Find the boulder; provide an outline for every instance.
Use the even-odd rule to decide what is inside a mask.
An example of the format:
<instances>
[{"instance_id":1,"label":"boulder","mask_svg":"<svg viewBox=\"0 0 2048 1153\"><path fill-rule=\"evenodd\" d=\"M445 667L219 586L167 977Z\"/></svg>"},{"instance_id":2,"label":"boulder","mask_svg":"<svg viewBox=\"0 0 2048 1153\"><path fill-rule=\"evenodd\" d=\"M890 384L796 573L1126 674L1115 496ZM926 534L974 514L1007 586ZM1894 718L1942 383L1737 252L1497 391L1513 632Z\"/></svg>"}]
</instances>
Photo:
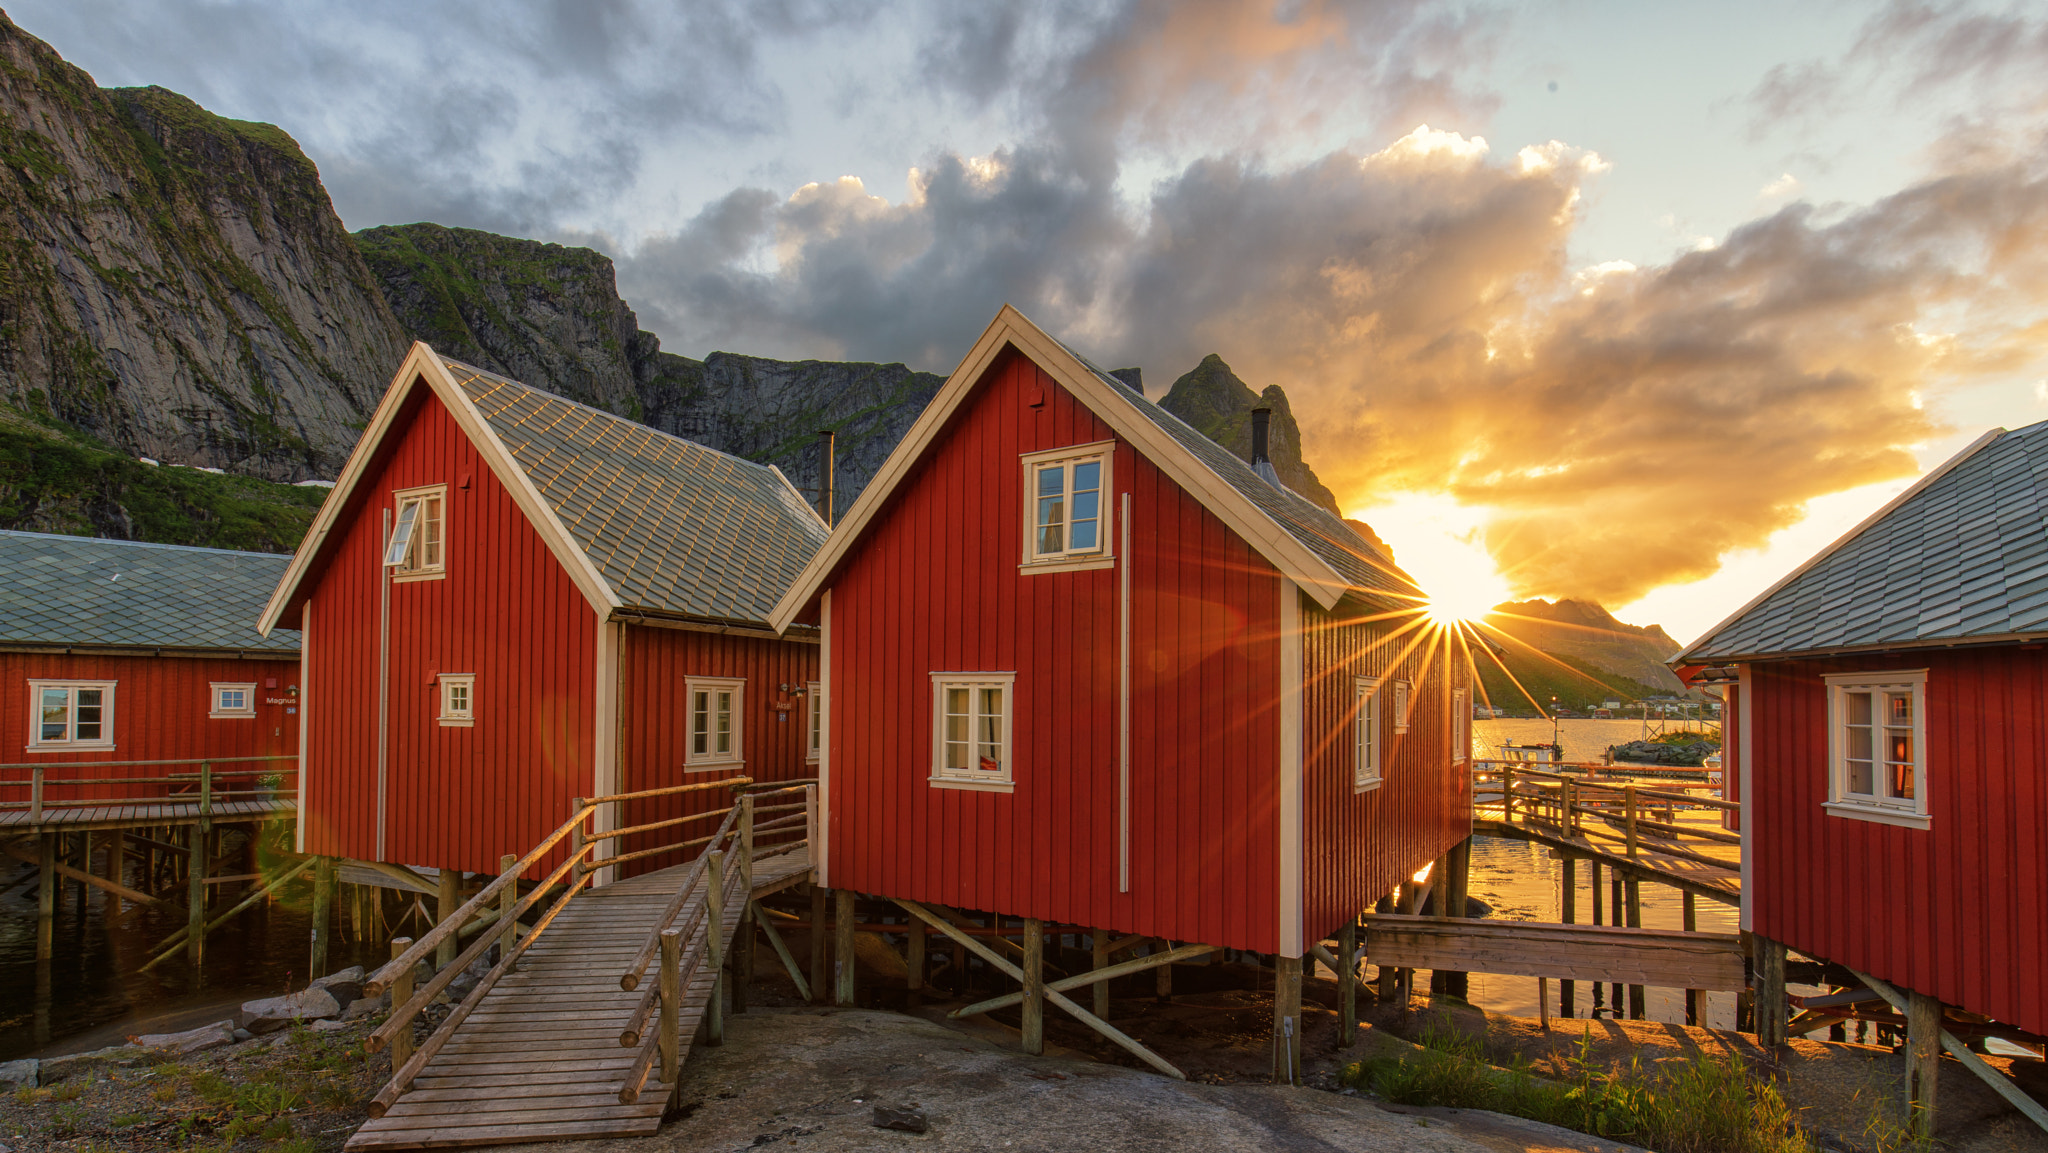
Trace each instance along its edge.
<instances>
[{"instance_id":1,"label":"boulder","mask_svg":"<svg viewBox=\"0 0 2048 1153\"><path fill-rule=\"evenodd\" d=\"M337 1003L345 1008L362 997L362 986L360 982L335 980L314 986L325 991L335 999Z\"/></svg>"},{"instance_id":2,"label":"boulder","mask_svg":"<svg viewBox=\"0 0 2048 1153\"><path fill-rule=\"evenodd\" d=\"M39 1084L38 1075L39 1063L35 1058L0 1062L0 1090L11 1090L19 1088L34 1088Z\"/></svg>"},{"instance_id":3,"label":"boulder","mask_svg":"<svg viewBox=\"0 0 2048 1153\"><path fill-rule=\"evenodd\" d=\"M355 965L312 981L309 987L325 988L337 983L353 983L359 985L365 981L367 975L363 966Z\"/></svg>"},{"instance_id":4,"label":"boulder","mask_svg":"<svg viewBox=\"0 0 2048 1153\"><path fill-rule=\"evenodd\" d=\"M60 1082L75 1074L92 1068L111 1065L128 1069L141 1063L146 1051L135 1045L122 1045L87 1052L40 1059L38 1077L39 1083L46 1086Z\"/></svg>"},{"instance_id":5,"label":"boulder","mask_svg":"<svg viewBox=\"0 0 2048 1153\"><path fill-rule=\"evenodd\" d=\"M314 1032L325 1032L344 1031L351 1027L349 1023L339 1020L315 1020L310 1027Z\"/></svg>"},{"instance_id":6,"label":"boulder","mask_svg":"<svg viewBox=\"0 0 2048 1153\"><path fill-rule=\"evenodd\" d=\"M129 1038L132 1043L156 1054L170 1056L189 1054L233 1043L241 1038L232 1020L225 1020L178 1033L136 1035Z\"/></svg>"},{"instance_id":7,"label":"boulder","mask_svg":"<svg viewBox=\"0 0 2048 1153\"><path fill-rule=\"evenodd\" d=\"M340 1002L325 989L310 988L298 993L246 1002L242 1006L245 1027L254 1034L264 1034L285 1028L299 1021L336 1017L343 1011Z\"/></svg>"}]
</instances>

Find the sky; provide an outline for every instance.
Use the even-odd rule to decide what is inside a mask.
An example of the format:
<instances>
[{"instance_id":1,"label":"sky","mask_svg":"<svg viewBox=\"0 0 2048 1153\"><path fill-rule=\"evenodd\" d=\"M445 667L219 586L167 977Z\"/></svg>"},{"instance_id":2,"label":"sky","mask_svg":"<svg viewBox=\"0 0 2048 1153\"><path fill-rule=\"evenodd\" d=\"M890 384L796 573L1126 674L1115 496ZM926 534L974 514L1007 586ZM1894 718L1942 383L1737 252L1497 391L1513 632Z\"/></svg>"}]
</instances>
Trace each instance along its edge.
<instances>
[{"instance_id":1,"label":"sky","mask_svg":"<svg viewBox=\"0 0 2048 1153\"><path fill-rule=\"evenodd\" d=\"M1103 364L1141 366L1152 395L1214 351L1255 388L1282 384L1304 425L1306 454L1348 512L1372 523L1424 585L1474 596L1581 596L1687 639L1710 627L1985 430L2048 420L2048 7L1938 2L1437 4L1416 1L1065 0L1037 6L912 1L296 3L236 0L33 0L7 13L105 85L162 84L224 115L280 124L308 150L349 228L426 220L593 247L616 260L620 291L668 351L884 360L946 373L1006 301Z\"/></svg>"}]
</instances>

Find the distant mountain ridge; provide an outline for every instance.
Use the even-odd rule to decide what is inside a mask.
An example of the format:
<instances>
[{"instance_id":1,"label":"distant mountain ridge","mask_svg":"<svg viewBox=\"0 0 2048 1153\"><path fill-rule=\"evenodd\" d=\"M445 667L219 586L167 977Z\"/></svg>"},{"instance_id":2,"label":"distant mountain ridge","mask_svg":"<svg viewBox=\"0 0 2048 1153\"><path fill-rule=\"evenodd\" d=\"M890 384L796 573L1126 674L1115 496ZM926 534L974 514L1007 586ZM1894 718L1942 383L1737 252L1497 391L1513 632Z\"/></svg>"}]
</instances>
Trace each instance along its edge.
<instances>
[{"instance_id":1,"label":"distant mountain ridge","mask_svg":"<svg viewBox=\"0 0 2048 1153\"><path fill-rule=\"evenodd\" d=\"M1568 598L1553 602L1538 599L1500 604L1485 619L1489 625L1543 652L1574 658L1593 668L1630 680L1672 696L1684 692L1684 686L1664 663L1682 647L1658 625L1638 626L1625 624L1597 604Z\"/></svg>"}]
</instances>

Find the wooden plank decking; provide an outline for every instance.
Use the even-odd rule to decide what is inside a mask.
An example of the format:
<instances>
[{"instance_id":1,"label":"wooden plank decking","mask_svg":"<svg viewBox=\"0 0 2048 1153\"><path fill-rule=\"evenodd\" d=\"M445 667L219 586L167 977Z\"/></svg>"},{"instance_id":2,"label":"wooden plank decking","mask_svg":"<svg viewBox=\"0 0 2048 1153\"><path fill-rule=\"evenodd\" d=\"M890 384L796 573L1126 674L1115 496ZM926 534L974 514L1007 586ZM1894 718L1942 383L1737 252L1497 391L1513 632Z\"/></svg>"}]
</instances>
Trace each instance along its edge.
<instances>
[{"instance_id":1,"label":"wooden plank decking","mask_svg":"<svg viewBox=\"0 0 2048 1153\"><path fill-rule=\"evenodd\" d=\"M38 823L28 808L0 809L0 831L17 834L34 831L128 828L191 823L205 817L219 823L295 816L298 810L295 798L239 801L213 801L204 814L196 798L191 801L154 803L126 803L97 805L85 801L45 807Z\"/></svg>"},{"instance_id":2,"label":"wooden plank decking","mask_svg":"<svg viewBox=\"0 0 2048 1153\"><path fill-rule=\"evenodd\" d=\"M658 1127L673 1086L658 1083L658 1065L634 1105L622 1104L617 1096L635 1052L620 1045L620 1035L644 991L622 991L618 983L687 872L685 865L635 877L577 896L520 960L517 970L503 977L383 1117L366 1122L345 1145L347 1150L451 1147L652 1134ZM806 880L811 873L807 849L758 861L752 884L755 897ZM701 965L684 993L680 1033L684 1058L709 1003L715 973ZM744 908L736 899L724 911L722 938L730 946ZM677 921L684 924L704 893L703 881Z\"/></svg>"}]
</instances>

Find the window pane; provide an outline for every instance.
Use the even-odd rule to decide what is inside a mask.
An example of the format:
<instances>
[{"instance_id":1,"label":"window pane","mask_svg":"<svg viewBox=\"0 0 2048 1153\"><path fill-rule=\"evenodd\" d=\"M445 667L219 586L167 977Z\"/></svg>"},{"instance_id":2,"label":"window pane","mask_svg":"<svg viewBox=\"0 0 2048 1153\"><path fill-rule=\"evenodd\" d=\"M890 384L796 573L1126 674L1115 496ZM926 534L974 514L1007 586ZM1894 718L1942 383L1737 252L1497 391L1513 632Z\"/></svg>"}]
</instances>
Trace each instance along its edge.
<instances>
[{"instance_id":1,"label":"window pane","mask_svg":"<svg viewBox=\"0 0 2048 1153\"><path fill-rule=\"evenodd\" d=\"M1101 465L1099 461L1090 461L1074 465L1074 482L1073 489L1077 498L1084 492L1099 492Z\"/></svg>"},{"instance_id":2,"label":"window pane","mask_svg":"<svg viewBox=\"0 0 2048 1153\"><path fill-rule=\"evenodd\" d=\"M1849 760L1847 764L1848 792L1865 795L1875 795L1875 785L1872 761Z\"/></svg>"},{"instance_id":3,"label":"window pane","mask_svg":"<svg viewBox=\"0 0 2048 1153\"><path fill-rule=\"evenodd\" d=\"M1063 497L1040 498L1038 514L1038 552L1044 554L1061 552L1065 549L1064 514Z\"/></svg>"},{"instance_id":4,"label":"window pane","mask_svg":"<svg viewBox=\"0 0 2048 1153\"><path fill-rule=\"evenodd\" d=\"M69 689L44 689L41 693L41 741L58 741L66 739L68 726Z\"/></svg>"},{"instance_id":5,"label":"window pane","mask_svg":"<svg viewBox=\"0 0 2048 1153\"><path fill-rule=\"evenodd\" d=\"M1871 694L1867 692L1849 692L1844 694L1846 713L1846 723L1853 725L1869 725L1873 722Z\"/></svg>"},{"instance_id":6,"label":"window pane","mask_svg":"<svg viewBox=\"0 0 2048 1153\"><path fill-rule=\"evenodd\" d=\"M716 740L716 750L722 754L730 753L732 749L732 692L726 691L717 693Z\"/></svg>"},{"instance_id":7,"label":"window pane","mask_svg":"<svg viewBox=\"0 0 2048 1153\"><path fill-rule=\"evenodd\" d=\"M96 741L102 739L102 705L104 689L78 689L76 693L76 704L74 718L74 739L81 741Z\"/></svg>"},{"instance_id":8,"label":"window pane","mask_svg":"<svg viewBox=\"0 0 2048 1153\"><path fill-rule=\"evenodd\" d=\"M1896 799L1909 800L1914 799L1914 768L1910 763L1890 765L1890 796Z\"/></svg>"},{"instance_id":9,"label":"window pane","mask_svg":"<svg viewBox=\"0 0 2048 1153\"><path fill-rule=\"evenodd\" d=\"M1070 534L1072 549L1091 549L1097 547L1099 522L1098 515L1099 493L1091 492L1085 494L1077 493L1074 498Z\"/></svg>"},{"instance_id":10,"label":"window pane","mask_svg":"<svg viewBox=\"0 0 2048 1153\"><path fill-rule=\"evenodd\" d=\"M425 509L422 520L422 564L427 567L437 567L441 564L442 526L442 500L436 496L425 501Z\"/></svg>"},{"instance_id":11,"label":"window pane","mask_svg":"<svg viewBox=\"0 0 2048 1153\"><path fill-rule=\"evenodd\" d=\"M690 750L694 754L703 754L708 752L709 706L709 693L704 691L697 691L692 696L692 734Z\"/></svg>"},{"instance_id":12,"label":"window pane","mask_svg":"<svg viewBox=\"0 0 2048 1153\"><path fill-rule=\"evenodd\" d=\"M410 555L419 503L415 500L401 503L384 560L385 566L411 567Z\"/></svg>"},{"instance_id":13,"label":"window pane","mask_svg":"<svg viewBox=\"0 0 2048 1153\"><path fill-rule=\"evenodd\" d=\"M1065 465L1055 465L1038 469L1038 496L1043 497L1065 495Z\"/></svg>"},{"instance_id":14,"label":"window pane","mask_svg":"<svg viewBox=\"0 0 2048 1153\"><path fill-rule=\"evenodd\" d=\"M1848 727L1845 731L1847 739L1847 758L1853 760L1871 760L1875 758L1872 730L1868 728Z\"/></svg>"},{"instance_id":15,"label":"window pane","mask_svg":"<svg viewBox=\"0 0 2048 1153\"><path fill-rule=\"evenodd\" d=\"M1908 692L1899 694L1887 694L1889 705L1887 723L1895 725L1910 725L1913 719L1912 698Z\"/></svg>"},{"instance_id":16,"label":"window pane","mask_svg":"<svg viewBox=\"0 0 2048 1153\"><path fill-rule=\"evenodd\" d=\"M990 771L1000 771L1002 766L1002 704L1003 690L999 688L985 688L980 691L980 713L978 717L979 741L979 768Z\"/></svg>"}]
</instances>

